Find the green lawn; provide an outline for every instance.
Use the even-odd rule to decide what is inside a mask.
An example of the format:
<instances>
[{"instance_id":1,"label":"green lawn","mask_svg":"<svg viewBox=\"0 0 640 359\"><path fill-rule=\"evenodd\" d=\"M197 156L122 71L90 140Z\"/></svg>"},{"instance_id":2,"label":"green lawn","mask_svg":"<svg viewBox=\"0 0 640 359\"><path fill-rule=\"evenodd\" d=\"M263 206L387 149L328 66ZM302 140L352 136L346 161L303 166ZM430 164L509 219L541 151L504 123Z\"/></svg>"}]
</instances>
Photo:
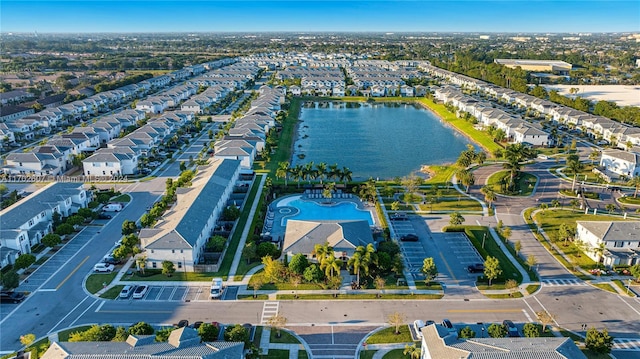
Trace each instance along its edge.
<instances>
[{"instance_id":1,"label":"green lawn","mask_svg":"<svg viewBox=\"0 0 640 359\"><path fill-rule=\"evenodd\" d=\"M594 286L603 290L613 293L617 294L617 292L610 284L606 283L593 283Z\"/></svg>"},{"instance_id":2,"label":"green lawn","mask_svg":"<svg viewBox=\"0 0 640 359\"><path fill-rule=\"evenodd\" d=\"M637 198L625 196L618 199L619 202L625 204L636 205L640 205L640 197Z\"/></svg>"},{"instance_id":3,"label":"green lawn","mask_svg":"<svg viewBox=\"0 0 640 359\"><path fill-rule=\"evenodd\" d=\"M125 275L122 279L124 281L210 281L218 273L204 272L186 272L179 270L173 273L171 277L162 274L160 269L146 269L144 275L136 271L130 276Z\"/></svg>"},{"instance_id":4,"label":"green lawn","mask_svg":"<svg viewBox=\"0 0 640 359\"><path fill-rule=\"evenodd\" d=\"M131 198L128 194L122 194L112 199L109 201L115 202L119 202L126 203L130 202Z\"/></svg>"},{"instance_id":5,"label":"green lawn","mask_svg":"<svg viewBox=\"0 0 640 359\"><path fill-rule=\"evenodd\" d=\"M569 242L565 245L564 241L558 239L558 230L561 223L566 223L575 228L577 221L619 221L623 219L605 215L594 215L568 210L545 210L537 213L534 219L543 229L547 235L549 240L557 245L569 258L572 262L568 268L571 268L573 264L579 266L586 270L596 268L599 265L586 255L580 252Z\"/></svg>"},{"instance_id":6,"label":"green lawn","mask_svg":"<svg viewBox=\"0 0 640 359\"><path fill-rule=\"evenodd\" d=\"M282 181L284 184L284 180L282 180L275 178L275 172L280 162L290 162L292 154L292 147L296 134L296 126L298 122L302 99L298 98L293 98L290 103L287 116L282 123L282 130L279 135L278 144L274 154L271 156L270 160L266 166L265 169L269 171L274 182Z\"/></svg>"},{"instance_id":7,"label":"green lawn","mask_svg":"<svg viewBox=\"0 0 640 359\"><path fill-rule=\"evenodd\" d=\"M260 358L277 359L289 359L289 350L277 349L269 349L268 355L260 355Z\"/></svg>"},{"instance_id":8,"label":"green lawn","mask_svg":"<svg viewBox=\"0 0 640 359\"><path fill-rule=\"evenodd\" d=\"M100 294L100 298L107 299L116 299L124 286L125 285L117 285L109 289L101 295Z\"/></svg>"},{"instance_id":9,"label":"green lawn","mask_svg":"<svg viewBox=\"0 0 640 359\"><path fill-rule=\"evenodd\" d=\"M630 293L627 295L634 297L636 296L631 292L630 291L628 292L627 284L625 284L626 282L627 281L623 282L622 280L616 279L611 281L626 293Z\"/></svg>"},{"instance_id":10,"label":"green lawn","mask_svg":"<svg viewBox=\"0 0 640 359\"><path fill-rule=\"evenodd\" d=\"M497 258L503 272L501 276L497 278L494 282L503 282L508 279L513 279L520 284L522 281L522 275L508 258L495 241L492 239L487 227L475 226L462 226L455 229L452 228L448 231L459 230L463 230L467 235L472 243L476 248L481 256L485 259L489 256ZM494 284L490 289L496 289ZM484 249L482 244L484 238Z\"/></svg>"},{"instance_id":11,"label":"green lawn","mask_svg":"<svg viewBox=\"0 0 640 359\"><path fill-rule=\"evenodd\" d=\"M431 203L423 204L419 204L418 206L421 211L437 212L440 211L482 211L482 205L477 201L472 199L465 196L461 196L460 199L450 197L441 199L438 203L430 204Z\"/></svg>"},{"instance_id":12,"label":"green lawn","mask_svg":"<svg viewBox=\"0 0 640 359\"><path fill-rule=\"evenodd\" d=\"M407 356L403 354L404 349L393 349L385 354L382 358L383 359L405 359L408 357Z\"/></svg>"},{"instance_id":13,"label":"green lawn","mask_svg":"<svg viewBox=\"0 0 640 359\"><path fill-rule=\"evenodd\" d=\"M372 359L375 354L378 351L374 350L363 350L361 351L360 352L360 359Z\"/></svg>"},{"instance_id":14,"label":"green lawn","mask_svg":"<svg viewBox=\"0 0 640 359\"><path fill-rule=\"evenodd\" d=\"M110 273L90 274L86 281L86 288L91 294L95 294L105 286L111 283L117 274L117 271L114 271Z\"/></svg>"},{"instance_id":15,"label":"green lawn","mask_svg":"<svg viewBox=\"0 0 640 359\"><path fill-rule=\"evenodd\" d=\"M259 294L255 297L251 294L249 295L238 295L237 298L239 300L268 300L269 296L266 294Z\"/></svg>"},{"instance_id":16,"label":"green lawn","mask_svg":"<svg viewBox=\"0 0 640 359\"><path fill-rule=\"evenodd\" d=\"M450 182L452 176L456 169L453 165L429 165L428 169L431 174L430 178L425 181L425 183L444 186L452 184Z\"/></svg>"},{"instance_id":17,"label":"green lawn","mask_svg":"<svg viewBox=\"0 0 640 359\"><path fill-rule=\"evenodd\" d=\"M281 330L280 333L281 335L279 339L277 336L277 331L273 328L272 327L270 334L270 342L273 343L299 344L300 342L297 338L285 330Z\"/></svg>"},{"instance_id":18,"label":"green lawn","mask_svg":"<svg viewBox=\"0 0 640 359\"><path fill-rule=\"evenodd\" d=\"M484 294L487 298L494 299L503 299L518 298L522 298L523 296L521 292L513 292L515 293L507 294L508 293L502 294Z\"/></svg>"},{"instance_id":19,"label":"green lawn","mask_svg":"<svg viewBox=\"0 0 640 359\"><path fill-rule=\"evenodd\" d=\"M527 196L531 195L537 181L537 177L531 174L524 172L520 172L519 176L516 178L515 191L504 191L501 185L501 181L509 182L510 173L507 169L493 173L487 180L487 185L493 189L497 194Z\"/></svg>"},{"instance_id":20,"label":"green lawn","mask_svg":"<svg viewBox=\"0 0 640 359\"><path fill-rule=\"evenodd\" d=\"M426 281L421 280L415 282L416 288L416 289L423 290L442 290L442 288L441 284L436 282L432 282L427 286L425 282Z\"/></svg>"},{"instance_id":21,"label":"green lawn","mask_svg":"<svg viewBox=\"0 0 640 359\"><path fill-rule=\"evenodd\" d=\"M475 129L472 123L464 120L456 118L456 116L447 110L444 104L438 104L427 98L421 98L416 101L425 106L436 113L446 122L450 124L469 137L486 151L488 152L488 156L493 156L493 152L498 149L503 149L499 144L495 143L488 133Z\"/></svg>"},{"instance_id":22,"label":"green lawn","mask_svg":"<svg viewBox=\"0 0 640 359\"><path fill-rule=\"evenodd\" d=\"M381 330L368 337L366 341L367 344L399 343L409 343L413 342L408 325L404 324L399 327L399 334L395 334L395 327L388 327Z\"/></svg>"},{"instance_id":23,"label":"green lawn","mask_svg":"<svg viewBox=\"0 0 640 359\"><path fill-rule=\"evenodd\" d=\"M529 285L524 289L526 290L528 294L532 294L536 292L540 287L540 285Z\"/></svg>"}]
</instances>

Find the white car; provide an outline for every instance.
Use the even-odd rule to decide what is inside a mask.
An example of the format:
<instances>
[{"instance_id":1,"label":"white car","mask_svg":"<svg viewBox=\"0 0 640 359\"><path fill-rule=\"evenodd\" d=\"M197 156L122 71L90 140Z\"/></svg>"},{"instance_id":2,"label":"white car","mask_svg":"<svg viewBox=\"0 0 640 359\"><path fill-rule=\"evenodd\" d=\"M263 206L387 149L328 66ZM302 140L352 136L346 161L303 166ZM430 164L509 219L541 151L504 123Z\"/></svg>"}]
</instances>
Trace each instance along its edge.
<instances>
[{"instance_id":1,"label":"white car","mask_svg":"<svg viewBox=\"0 0 640 359\"><path fill-rule=\"evenodd\" d=\"M116 267L112 264L108 264L106 263L102 262L94 265L94 269L93 267L94 272L108 272L106 273L112 272L115 268Z\"/></svg>"},{"instance_id":2,"label":"white car","mask_svg":"<svg viewBox=\"0 0 640 359\"><path fill-rule=\"evenodd\" d=\"M425 326L425 325L424 321L418 319L413 322L413 326L417 336L417 338L422 339L422 337L421 328Z\"/></svg>"},{"instance_id":3,"label":"white car","mask_svg":"<svg viewBox=\"0 0 640 359\"><path fill-rule=\"evenodd\" d=\"M135 291L136 287L135 285L126 285L121 291L119 295L120 298L125 299L129 298L132 294Z\"/></svg>"},{"instance_id":4,"label":"white car","mask_svg":"<svg viewBox=\"0 0 640 359\"><path fill-rule=\"evenodd\" d=\"M148 286L146 285L140 285L134 290L133 295L133 299L139 299L143 298L146 293L148 289Z\"/></svg>"}]
</instances>

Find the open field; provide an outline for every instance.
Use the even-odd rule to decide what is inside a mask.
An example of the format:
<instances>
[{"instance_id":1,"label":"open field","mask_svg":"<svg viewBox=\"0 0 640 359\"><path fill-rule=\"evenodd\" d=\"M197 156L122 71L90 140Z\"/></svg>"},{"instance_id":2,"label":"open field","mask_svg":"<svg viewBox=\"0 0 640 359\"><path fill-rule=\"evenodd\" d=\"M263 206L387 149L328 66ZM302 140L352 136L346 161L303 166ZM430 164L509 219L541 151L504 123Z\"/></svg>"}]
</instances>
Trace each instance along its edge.
<instances>
[{"instance_id":1,"label":"open field","mask_svg":"<svg viewBox=\"0 0 640 359\"><path fill-rule=\"evenodd\" d=\"M579 88L579 91L576 95L596 102L602 100L615 102L618 106L640 106L640 86L620 85L543 85L547 90L556 89L560 95L574 97L569 91L572 88Z\"/></svg>"}]
</instances>

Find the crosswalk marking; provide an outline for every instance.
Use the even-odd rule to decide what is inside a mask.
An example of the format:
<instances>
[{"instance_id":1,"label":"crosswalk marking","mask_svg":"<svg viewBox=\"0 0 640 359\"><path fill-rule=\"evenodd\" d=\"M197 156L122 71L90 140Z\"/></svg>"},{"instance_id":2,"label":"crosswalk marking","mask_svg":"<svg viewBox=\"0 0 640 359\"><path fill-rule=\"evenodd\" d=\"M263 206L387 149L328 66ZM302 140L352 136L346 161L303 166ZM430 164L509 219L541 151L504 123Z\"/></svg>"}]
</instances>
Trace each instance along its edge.
<instances>
[{"instance_id":1,"label":"crosswalk marking","mask_svg":"<svg viewBox=\"0 0 640 359\"><path fill-rule=\"evenodd\" d=\"M261 320L261 324L267 324L267 321L272 317L277 315L278 313L279 306L279 302L264 302L263 307Z\"/></svg>"},{"instance_id":2,"label":"crosswalk marking","mask_svg":"<svg viewBox=\"0 0 640 359\"><path fill-rule=\"evenodd\" d=\"M544 286L588 286L585 282L578 279L546 279L541 281Z\"/></svg>"},{"instance_id":3,"label":"crosswalk marking","mask_svg":"<svg viewBox=\"0 0 640 359\"><path fill-rule=\"evenodd\" d=\"M613 349L616 350L639 351L640 351L640 339L634 338L628 338L630 339L622 338L615 338L614 341Z\"/></svg>"}]
</instances>

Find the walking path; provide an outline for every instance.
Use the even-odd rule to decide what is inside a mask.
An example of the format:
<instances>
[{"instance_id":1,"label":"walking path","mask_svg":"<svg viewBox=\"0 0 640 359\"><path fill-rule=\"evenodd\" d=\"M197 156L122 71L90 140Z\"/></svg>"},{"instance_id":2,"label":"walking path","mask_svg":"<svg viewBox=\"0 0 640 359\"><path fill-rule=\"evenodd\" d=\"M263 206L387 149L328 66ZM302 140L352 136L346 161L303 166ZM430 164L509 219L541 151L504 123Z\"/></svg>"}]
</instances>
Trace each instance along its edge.
<instances>
[{"instance_id":1,"label":"walking path","mask_svg":"<svg viewBox=\"0 0 640 359\"><path fill-rule=\"evenodd\" d=\"M234 278L240 261L241 259L242 251L244 248L253 220L257 207L260 202L260 198L267 176L263 174L259 174L255 175L261 177L259 184L254 183L254 185L258 185L258 190L254 198L250 212L244 228L240 238L240 242L237 248L229 273L228 278Z\"/></svg>"}]
</instances>

